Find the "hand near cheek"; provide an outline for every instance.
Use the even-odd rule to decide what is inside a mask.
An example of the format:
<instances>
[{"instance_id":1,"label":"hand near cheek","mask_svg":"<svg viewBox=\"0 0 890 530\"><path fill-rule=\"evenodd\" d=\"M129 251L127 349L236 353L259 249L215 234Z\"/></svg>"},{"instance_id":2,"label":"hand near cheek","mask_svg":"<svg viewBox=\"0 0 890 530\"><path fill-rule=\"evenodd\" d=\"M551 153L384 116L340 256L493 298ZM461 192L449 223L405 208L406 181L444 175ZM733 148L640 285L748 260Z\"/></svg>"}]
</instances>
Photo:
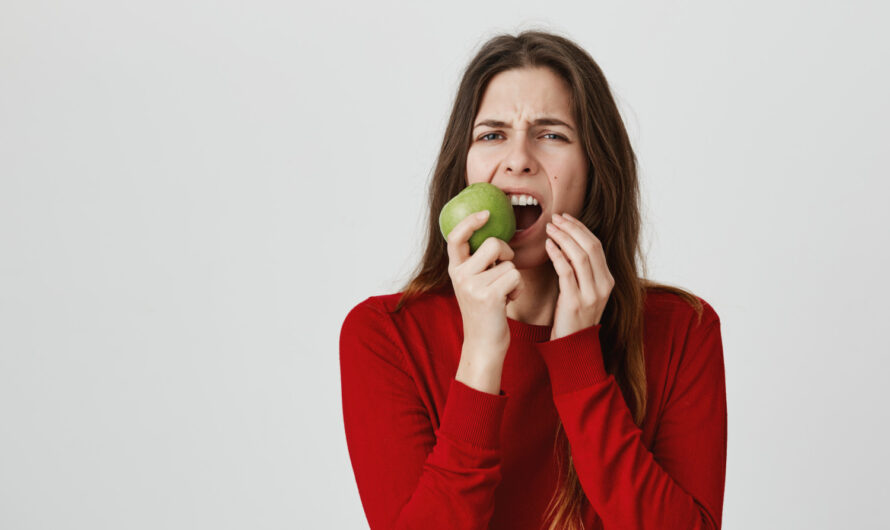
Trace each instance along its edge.
<instances>
[{"instance_id":1,"label":"hand near cheek","mask_svg":"<svg viewBox=\"0 0 890 530\"><path fill-rule=\"evenodd\" d=\"M557 300L550 340L563 337L599 323L615 282L608 269L601 243L583 223L567 215L553 214L554 224L547 223L547 232L552 241L548 239L546 249L558 275L560 292Z\"/></svg>"}]
</instances>

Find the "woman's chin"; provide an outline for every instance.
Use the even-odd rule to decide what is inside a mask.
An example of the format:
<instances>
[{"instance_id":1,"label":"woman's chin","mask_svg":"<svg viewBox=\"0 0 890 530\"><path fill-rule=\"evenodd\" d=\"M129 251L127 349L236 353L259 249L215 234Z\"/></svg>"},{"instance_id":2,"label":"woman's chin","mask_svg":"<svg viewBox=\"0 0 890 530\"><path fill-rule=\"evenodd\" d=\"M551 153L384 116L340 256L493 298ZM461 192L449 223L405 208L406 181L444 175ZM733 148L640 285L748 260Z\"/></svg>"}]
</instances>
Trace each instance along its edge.
<instances>
[{"instance_id":1,"label":"woman's chin","mask_svg":"<svg viewBox=\"0 0 890 530\"><path fill-rule=\"evenodd\" d=\"M514 256L512 260L516 269L529 269L539 267L550 262L550 258L545 249L543 242L538 243L533 241L528 241L524 244L513 248L514 252Z\"/></svg>"}]
</instances>

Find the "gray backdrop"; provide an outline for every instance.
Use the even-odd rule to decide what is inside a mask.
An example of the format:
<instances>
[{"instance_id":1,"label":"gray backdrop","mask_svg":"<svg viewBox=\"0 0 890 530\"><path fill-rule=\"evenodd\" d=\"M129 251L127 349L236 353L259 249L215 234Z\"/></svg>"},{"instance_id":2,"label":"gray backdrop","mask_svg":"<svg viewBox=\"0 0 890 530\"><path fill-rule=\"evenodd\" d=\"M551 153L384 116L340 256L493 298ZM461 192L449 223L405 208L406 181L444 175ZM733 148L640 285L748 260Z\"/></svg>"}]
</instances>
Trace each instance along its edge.
<instances>
[{"instance_id":1,"label":"gray backdrop","mask_svg":"<svg viewBox=\"0 0 890 530\"><path fill-rule=\"evenodd\" d=\"M329 4L276 1L112 1L4 0L0 6L0 523L3 529L366 528L348 456L341 413L337 334L348 310L370 295L395 292L421 255L426 190L461 71L481 43L497 33L536 28L565 33L591 52L611 83L639 158L651 278L690 289L710 302L721 316L728 394L729 438L724 529L883 528L890 527L887 441L888 307L888 94L890 90L886 2L751 2L449 2L438 7L405 2Z\"/></svg>"}]
</instances>

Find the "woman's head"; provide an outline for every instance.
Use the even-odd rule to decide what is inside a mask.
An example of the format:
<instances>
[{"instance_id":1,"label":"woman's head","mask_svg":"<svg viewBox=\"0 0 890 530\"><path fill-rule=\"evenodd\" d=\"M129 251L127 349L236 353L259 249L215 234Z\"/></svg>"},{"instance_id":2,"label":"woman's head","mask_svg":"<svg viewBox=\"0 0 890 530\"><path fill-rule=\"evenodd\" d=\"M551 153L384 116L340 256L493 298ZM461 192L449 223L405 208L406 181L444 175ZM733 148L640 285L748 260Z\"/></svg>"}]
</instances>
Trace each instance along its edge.
<instances>
[{"instance_id":1,"label":"woman's head","mask_svg":"<svg viewBox=\"0 0 890 530\"><path fill-rule=\"evenodd\" d=\"M521 239L514 238L510 243L515 252L513 260L518 269L536 267L549 262L543 243L547 235L543 227L554 213L565 213L578 217L583 207L589 163L578 133L577 119L572 108L572 92L565 80L548 67L518 67L502 71L493 76L486 88L473 124L472 137L467 153L466 170L466 183L488 182L511 194L526 194L535 197L539 203L541 215L535 223L527 228ZM525 221L521 215L517 221Z\"/></svg>"}]
</instances>

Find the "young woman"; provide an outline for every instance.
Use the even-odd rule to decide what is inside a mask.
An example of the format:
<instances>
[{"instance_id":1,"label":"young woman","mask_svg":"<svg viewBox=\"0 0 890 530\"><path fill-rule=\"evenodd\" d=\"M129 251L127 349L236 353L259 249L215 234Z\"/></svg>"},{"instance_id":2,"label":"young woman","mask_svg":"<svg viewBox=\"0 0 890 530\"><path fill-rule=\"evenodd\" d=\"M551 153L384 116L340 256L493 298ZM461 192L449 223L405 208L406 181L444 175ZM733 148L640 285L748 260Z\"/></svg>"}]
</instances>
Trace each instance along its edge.
<instances>
[{"instance_id":1,"label":"young woman","mask_svg":"<svg viewBox=\"0 0 890 530\"><path fill-rule=\"evenodd\" d=\"M340 333L340 357L345 434L358 489L371 529L716 529L721 527L727 440L726 392L720 323L717 313L705 300L685 290L651 282L637 272L638 263L646 270L639 246L640 214L635 157L606 80L594 60L570 39L532 30L516 36L501 35L486 42L464 71L430 188L430 215L425 254L416 274L400 293L369 297L348 312ZM511 195L534 197L514 200L519 230L509 243L490 237L471 255L467 239L488 220L472 214L456 226L445 241L438 227L438 213L465 185L487 181Z\"/></svg>"}]
</instances>

